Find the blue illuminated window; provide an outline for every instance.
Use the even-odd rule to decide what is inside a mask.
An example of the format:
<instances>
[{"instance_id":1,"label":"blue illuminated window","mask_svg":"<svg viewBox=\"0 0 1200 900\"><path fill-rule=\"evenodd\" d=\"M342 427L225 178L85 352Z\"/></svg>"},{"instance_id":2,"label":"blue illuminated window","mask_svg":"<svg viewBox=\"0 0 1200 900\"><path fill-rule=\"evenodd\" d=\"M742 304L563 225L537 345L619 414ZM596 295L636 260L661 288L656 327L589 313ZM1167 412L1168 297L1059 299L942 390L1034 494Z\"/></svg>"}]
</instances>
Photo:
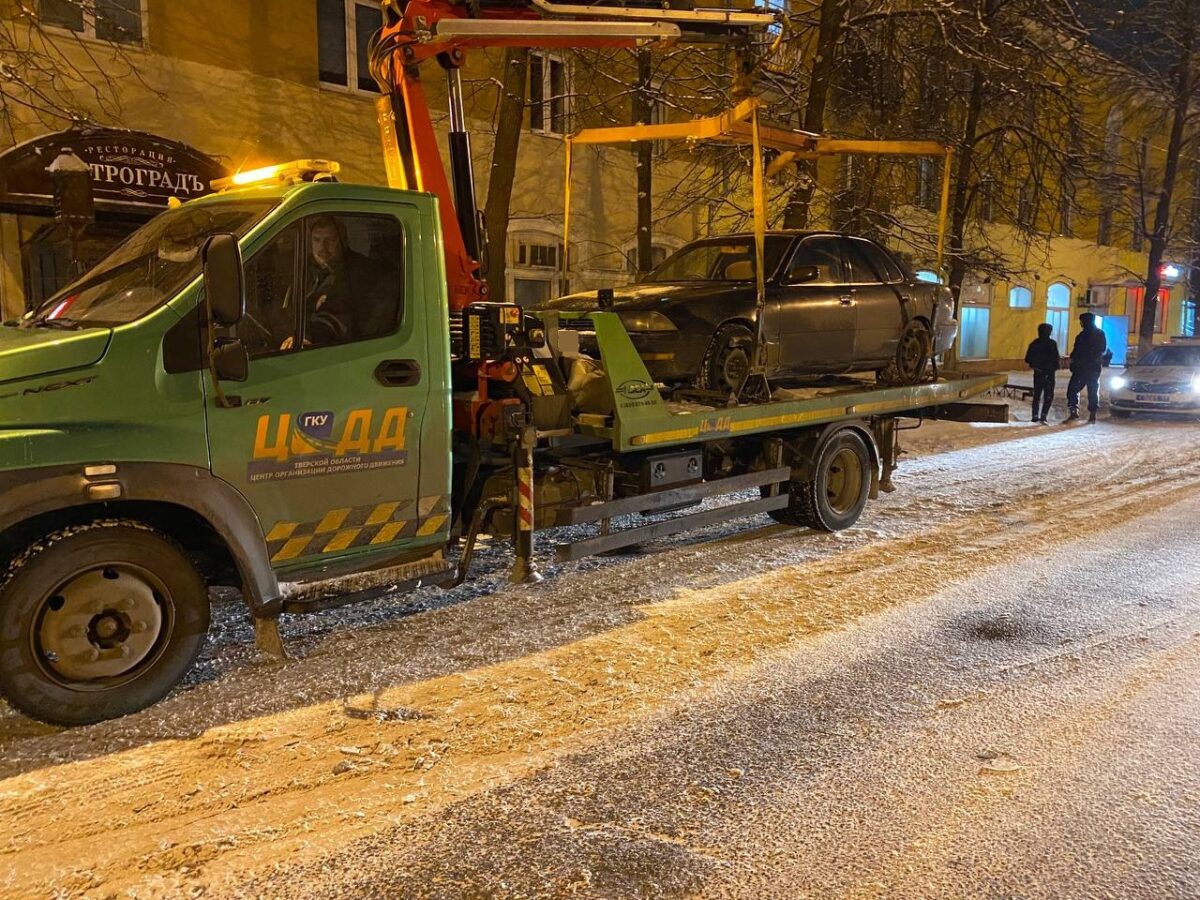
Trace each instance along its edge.
<instances>
[{"instance_id":1,"label":"blue illuminated window","mask_svg":"<svg viewBox=\"0 0 1200 900\"><path fill-rule=\"evenodd\" d=\"M1010 289L1009 296L1009 304L1011 308L1028 309L1032 307L1032 293L1029 288L1017 286Z\"/></svg>"}]
</instances>

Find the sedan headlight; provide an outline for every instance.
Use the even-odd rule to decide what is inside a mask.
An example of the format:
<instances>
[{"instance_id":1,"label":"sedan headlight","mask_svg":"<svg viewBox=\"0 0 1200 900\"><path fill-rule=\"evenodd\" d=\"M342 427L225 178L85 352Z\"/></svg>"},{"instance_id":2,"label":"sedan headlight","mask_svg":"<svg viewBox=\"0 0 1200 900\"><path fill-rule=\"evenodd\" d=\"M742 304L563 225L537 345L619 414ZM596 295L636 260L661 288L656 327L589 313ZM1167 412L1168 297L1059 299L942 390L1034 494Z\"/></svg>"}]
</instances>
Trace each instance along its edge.
<instances>
[{"instance_id":1,"label":"sedan headlight","mask_svg":"<svg viewBox=\"0 0 1200 900\"><path fill-rule=\"evenodd\" d=\"M1126 378L1122 376L1114 376L1110 381L1110 388L1117 391L1122 390L1126 387L1128 383Z\"/></svg>"},{"instance_id":2,"label":"sedan headlight","mask_svg":"<svg viewBox=\"0 0 1200 900\"><path fill-rule=\"evenodd\" d=\"M676 326L663 314L659 312L639 312L632 311L617 313L627 331L637 333L677 331Z\"/></svg>"},{"instance_id":3,"label":"sedan headlight","mask_svg":"<svg viewBox=\"0 0 1200 900\"><path fill-rule=\"evenodd\" d=\"M1200 393L1200 374L1197 374L1192 377L1190 385L1193 393Z\"/></svg>"}]
</instances>

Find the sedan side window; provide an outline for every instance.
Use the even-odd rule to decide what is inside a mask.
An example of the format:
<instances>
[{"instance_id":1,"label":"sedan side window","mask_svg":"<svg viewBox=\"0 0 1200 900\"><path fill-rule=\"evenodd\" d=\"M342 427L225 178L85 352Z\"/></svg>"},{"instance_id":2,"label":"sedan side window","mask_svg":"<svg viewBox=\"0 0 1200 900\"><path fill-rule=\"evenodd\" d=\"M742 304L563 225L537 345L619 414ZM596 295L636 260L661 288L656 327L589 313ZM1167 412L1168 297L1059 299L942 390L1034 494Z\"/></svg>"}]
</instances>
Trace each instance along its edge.
<instances>
[{"instance_id":1,"label":"sedan side window","mask_svg":"<svg viewBox=\"0 0 1200 900\"><path fill-rule=\"evenodd\" d=\"M851 272L850 282L860 284L876 284L885 282L884 269L876 266L875 261L870 258L869 251L875 248L866 241L850 239L845 241L843 245L845 249Z\"/></svg>"},{"instance_id":2,"label":"sedan side window","mask_svg":"<svg viewBox=\"0 0 1200 900\"><path fill-rule=\"evenodd\" d=\"M838 284L844 281L841 257L836 238L815 237L804 240L796 250L789 265L787 282L792 285L807 284Z\"/></svg>"},{"instance_id":3,"label":"sedan side window","mask_svg":"<svg viewBox=\"0 0 1200 900\"><path fill-rule=\"evenodd\" d=\"M896 283L904 281L903 272L887 250L881 246L872 242L862 241L862 248L877 271L888 283Z\"/></svg>"}]
</instances>

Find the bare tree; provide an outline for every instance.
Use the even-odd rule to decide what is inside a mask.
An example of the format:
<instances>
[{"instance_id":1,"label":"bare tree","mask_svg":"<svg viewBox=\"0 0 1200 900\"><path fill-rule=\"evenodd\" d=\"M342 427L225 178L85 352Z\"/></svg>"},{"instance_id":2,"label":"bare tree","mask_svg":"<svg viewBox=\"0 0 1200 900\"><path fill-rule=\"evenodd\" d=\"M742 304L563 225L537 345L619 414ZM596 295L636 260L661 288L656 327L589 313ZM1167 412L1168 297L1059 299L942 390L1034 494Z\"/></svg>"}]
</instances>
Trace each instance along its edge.
<instances>
[{"instance_id":1,"label":"bare tree","mask_svg":"<svg viewBox=\"0 0 1200 900\"><path fill-rule=\"evenodd\" d=\"M491 300L498 301L505 299L506 285L506 247L511 201L524 116L526 83L529 66L529 51L525 49L511 49L505 52L498 101L496 107L495 135L485 208L488 250L487 271L486 275Z\"/></svg>"},{"instance_id":2,"label":"bare tree","mask_svg":"<svg viewBox=\"0 0 1200 900\"><path fill-rule=\"evenodd\" d=\"M60 22L69 23L73 20L97 22L97 9L93 0L56 0L51 4L37 4L29 0L0 0L0 129L11 142L19 132L35 124L50 130L79 122L118 121L121 109L119 85L128 78L136 78L146 88L127 46L132 37L123 34L121 21L108 22L110 36L93 41L67 27L53 28L41 14L49 6Z\"/></svg>"},{"instance_id":3,"label":"bare tree","mask_svg":"<svg viewBox=\"0 0 1200 900\"><path fill-rule=\"evenodd\" d=\"M1100 34L1105 45L1123 51L1111 54L1115 69L1109 83L1125 86L1113 95L1137 112L1151 133L1168 133L1160 171L1153 171L1148 162L1137 161L1139 187L1153 198L1154 220L1148 231L1149 244L1142 315L1138 327L1138 356L1148 351L1152 345L1163 282L1162 267L1173 244L1191 237L1197 226L1191 220L1196 206L1180 202L1178 184L1187 155L1194 152L1200 134L1200 13L1193 0L1142 0L1136 3L1097 3L1096 11L1102 15ZM1144 215L1134 227L1144 227Z\"/></svg>"}]
</instances>

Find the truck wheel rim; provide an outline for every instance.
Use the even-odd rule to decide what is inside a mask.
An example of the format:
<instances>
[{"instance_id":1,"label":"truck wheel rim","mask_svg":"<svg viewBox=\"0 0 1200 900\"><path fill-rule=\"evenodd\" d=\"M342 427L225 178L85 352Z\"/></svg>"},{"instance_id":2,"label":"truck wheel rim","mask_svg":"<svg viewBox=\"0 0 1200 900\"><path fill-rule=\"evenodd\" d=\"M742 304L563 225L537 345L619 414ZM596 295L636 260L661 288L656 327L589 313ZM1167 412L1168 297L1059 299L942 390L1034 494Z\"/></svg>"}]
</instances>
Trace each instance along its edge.
<instances>
[{"instance_id":1,"label":"truck wheel rim","mask_svg":"<svg viewBox=\"0 0 1200 900\"><path fill-rule=\"evenodd\" d=\"M826 496L829 507L837 514L842 515L852 510L859 501L862 489L863 466L858 454L848 446L838 450L830 460L826 480Z\"/></svg>"},{"instance_id":2,"label":"truck wheel rim","mask_svg":"<svg viewBox=\"0 0 1200 900\"><path fill-rule=\"evenodd\" d=\"M40 600L32 636L35 659L48 677L74 689L106 689L135 677L158 658L175 615L169 592L161 580L140 567L125 563L115 563L81 570L63 581Z\"/></svg>"}]
</instances>

